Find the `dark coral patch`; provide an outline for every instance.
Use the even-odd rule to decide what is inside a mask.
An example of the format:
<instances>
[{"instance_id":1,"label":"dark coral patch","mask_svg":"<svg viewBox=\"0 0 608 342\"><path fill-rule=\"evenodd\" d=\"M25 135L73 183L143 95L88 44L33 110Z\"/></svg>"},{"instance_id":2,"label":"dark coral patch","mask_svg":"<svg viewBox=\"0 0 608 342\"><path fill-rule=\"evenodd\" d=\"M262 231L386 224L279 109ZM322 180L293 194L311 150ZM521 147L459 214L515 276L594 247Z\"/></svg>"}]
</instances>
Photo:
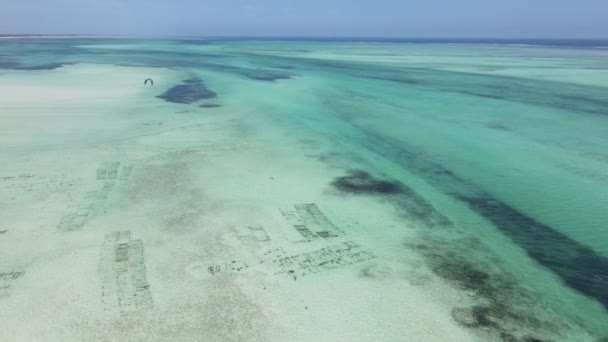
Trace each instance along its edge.
<instances>
[{"instance_id":1,"label":"dark coral patch","mask_svg":"<svg viewBox=\"0 0 608 342\"><path fill-rule=\"evenodd\" d=\"M383 194L388 195L402 193L403 189L402 185L398 182L377 179L368 173L360 170L351 170L349 175L337 178L331 183L335 188L343 192L358 194Z\"/></svg>"},{"instance_id":2,"label":"dark coral patch","mask_svg":"<svg viewBox=\"0 0 608 342\"><path fill-rule=\"evenodd\" d=\"M505 98L504 96L490 93L475 92L469 91L462 91L462 93L469 95L474 96L492 99L497 100L504 100Z\"/></svg>"},{"instance_id":3,"label":"dark coral patch","mask_svg":"<svg viewBox=\"0 0 608 342\"><path fill-rule=\"evenodd\" d=\"M292 70L296 69L296 67L291 65L274 65L271 67L279 69Z\"/></svg>"},{"instance_id":4,"label":"dark coral patch","mask_svg":"<svg viewBox=\"0 0 608 342\"><path fill-rule=\"evenodd\" d=\"M47 64L36 65L28 66L21 66L14 68L17 70L33 71L44 70L52 70L60 68L66 65L71 65L74 63L49 63Z\"/></svg>"},{"instance_id":5,"label":"dark coral patch","mask_svg":"<svg viewBox=\"0 0 608 342\"><path fill-rule=\"evenodd\" d=\"M291 79L294 75L290 73L283 72L272 70L253 70L244 72L244 75L249 78L256 80L273 82L277 80L284 79Z\"/></svg>"},{"instance_id":6,"label":"dark coral patch","mask_svg":"<svg viewBox=\"0 0 608 342\"><path fill-rule=\"evenodd\" d=\"M0 60L0 69L14 69L18 67L19 65L18 63L10 61L6 61Z\"/></svg>"},{"instance_id":7,"label":"dark coral patch","mask_svg":"<svg viewBox=\"0 0 608 342\"><path fill-rule=\"evenodd\" d=\"M566 285L596 300L606 308L608 307L608 258L598 253L555 229L540 222L509 205L490 196L477 195L479 196L457 196L473 210L489 220L505 234L526 251L529 256L559 276Z\"/></svg>"},{"instance_id":8,"label":"dark coral patch","mask_svg":"<svg viewBox=\"0 0 608 342\"><path fill-rule=\"evenodd\" d=\"M433 267L433 272L443 278L449 280L457 282L462 288L476 293L483 296L493 296L495 289L491 283L490 285L490 277L487 272L483 271L469 263L463 262L460 260L448 259L446 258L442 263Z\"/></svg>"},{"instance_id":9,"label":"dark coral patch","mask_svg":"<svg viewBox=\"0 0 608 342\"><path fill-rule=\"evenodd\" d=\"M511 130L510 129L509 127L503 124L499 123L488 123L484 125L486 126L485 127L496 130L507 131Z\"/></svg>"},{"instance_id":10,"label":"dark coral patch","mask_svg":"<svg viewBox=\"0 0 608 342\"><path fill-rule=\"evenodd\" d=\"M512 327L517 326L531 332L540 333L548 331L560 332L554 323L540 319L531 311L526 308L535 306L535 300L523 289L518 286L509 275L499 270L491 271L489 265L482 262L472 262L467 260L465 250L473 250L478 243L474 240L462 240L457 242L464 249L457 251L444 251L447 245L425 244L406 244L416 250L424 256L434 274L450 282L476 298L479 303L468 307L454 308L451 313L453 319L459 324L467 328L478 329L494 333L504 341L543 341L531 335L515 336Z\"/></svg>"},{"instance_id":11,"label":"dark coral patch","mask_svg":"<svg viewBox=\"0 0 608 342\"><path fill-rule=\"evenodd\" d=\"M198 101L217 97L217 94L206 87L202 80L194 78L182 81L182 84L172 87L162 94L156 97L163 99L168 102L187 104L191 104Z\"/></svg>"},{"instance_id":12,"label":"dark coral patch","mask_svg":"<svg viewBox=\"0 0 608 342\"><path fill-rule=\"evenodd\" d=\"M500 312L491 306L481 305L476 305L468 308L457 308L451 311L451 315L456 322L466 327L473 328L499 328Z\"/></svg>"},{"instance_id":13,"label":"dark coral patch","mask_svg":"<svg viewBox=\"0 0 608 342\"><path fill-rule=\"evenodd\" d=\"M451 314L454 320L461 325L469 328L486 329L484 330L493 329L498 330L501 340L507 342L542 342L549 341L532 336L517 337L510 332L505 331L501 324L506 319L514 318L509 316L510 312L503 307L505 306L498 304L493 305L477 305L467 308L457 308L452 310Z\"/></svg>"},{"instance_id":14,"label":"dark coral patch","mask_svg":"<svg viewBox=\"0 0 608 342\"><path fill-rule=\"evenodd\" d=\"M406 148L396 148L400 143L378 137L367 135L366 147L379 154L395 159L402 167L424 179L440 191L464 203L472 210L489 221L516 244L525 250L532 259L551 271L563 280L564 284L597 301L608 309L608 258L589 247L571 238L556 228L542 222L515 207L488 193L481 187L461 177L433 160L431 156ZM397 196L404 204L403 196Z\"/></svg>"},{"instance_id":15,"label":"dark coral patch","mask_svg":"<svg viewBox=\"0 0 608 342\"><path fill-rule=\"evenodd\" d=\"M24 65L20 63L8 60L4 60L0 59L0 69L6 69L26 71L48 70L52 70L60 68L66 65L72 65L75 63L53 63L34 65Z\"/></svg>"},{"instance_id":16,"label":"dark coral patch","mask_svg":"<svg viewBox=\"0 0 608 342\"><path fill-rule=\"evenodd\" d=\"M199 106L202 108L218 108L223 106L219 104L218 104L204 104Z\"/></svg>"}]
</instances>

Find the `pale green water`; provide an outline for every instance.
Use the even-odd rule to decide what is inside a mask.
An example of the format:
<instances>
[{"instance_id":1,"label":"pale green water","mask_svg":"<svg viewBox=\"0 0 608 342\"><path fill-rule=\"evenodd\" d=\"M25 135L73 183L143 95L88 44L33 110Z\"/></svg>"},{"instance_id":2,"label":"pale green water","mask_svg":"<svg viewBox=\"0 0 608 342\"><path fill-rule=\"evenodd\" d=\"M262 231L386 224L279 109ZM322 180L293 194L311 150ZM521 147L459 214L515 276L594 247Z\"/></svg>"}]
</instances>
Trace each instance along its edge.
<instances>
[{"instance_id":1,"label":"pale green water","mask_svg":"<svg viewBox=\"0 0 608 342\"><path fill-rule=\"evenodd\" d=\"M365 193L341 195L368 197L393 209L405 224L376 234L399 237L407 222L416 222L417 241L401 241L403 248L418 252L436 275L480 301L475 312L465 319L452 312L457 321L469 328L492 331L505 340L523 330L538 338L580 340L579 330L589 334L589 340L608 336L608 111L608 52L599 49L470 45L346 42L209 41L50 40L46 41L0 42L0 66L16 69L52 63L92 63L176 69L200 78L218 96L191 104L170 104L176 108L196 108L203 103L221 104L220 113L243 112L254 129L281 133L256 133L270 143L288 149L298 139L292 150L335 171L334 177L344 176L351 170L364 170L383 180L400 182L406 191L397 194ZM159 92L150 94L150 99L171 85L156 82ZM367 208L351 208L365 216ZM140 86L146 74L133 82ZM284 134L286 141L272 140Z\"/></svg>"}]
</instances>

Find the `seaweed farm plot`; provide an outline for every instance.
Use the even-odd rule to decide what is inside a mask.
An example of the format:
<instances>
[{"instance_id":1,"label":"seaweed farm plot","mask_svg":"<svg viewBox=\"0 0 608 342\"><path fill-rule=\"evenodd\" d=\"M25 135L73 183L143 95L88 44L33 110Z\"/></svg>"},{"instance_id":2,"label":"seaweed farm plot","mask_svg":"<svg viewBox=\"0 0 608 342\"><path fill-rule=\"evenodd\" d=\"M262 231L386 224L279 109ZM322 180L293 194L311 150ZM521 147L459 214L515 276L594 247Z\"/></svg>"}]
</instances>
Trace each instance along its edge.
<instances>
[{"instance_id":1,"label":"seaweed farm plot","mask_svg":"<svg viewBox=\"0 0 608 342\"><path fill-rule=\"evenodd\" d=\"M207 274L213 276L223 273L229 273L242 272L259 266L263 264L271 264L281 258L285 257L286 254L285 249L278 247L265 251L261 257L248 260L234 260L226 262L219 262L211 264L201 263L195 263L187 267L186 270L189 274L196 278L200 278Z\"/></svg>"},{"instance_id":2,"label":"seaweed farm plot","mask_svg":"<svg viewBox=\"0 0 608 342\"><path fill-rule=\"evenodd\" d=\"M121 181L127 180L130 176L132 172L133 168L132 164L121 165L121 162L114 161L114 162L105 163L101 163L97 169L96 174L96 180L115 180L117 179Z\"/></svg>"},{"instance_id":3,"label":"seaweed farm plot","mask_svg":"<svg viewBox=\"0 0 608 342\"><path fill-rule=\"evenodd\" d=\"M250 226L246 229L249 230L244 234L239 236L239 240L243 242L267 242L272 241L263 226Z\"/></svg>"},{"instance_id":4,"label":"seaweed farm plot","mask_svg":"<svg viewBox=\"0 0 608 342\"><path fill-rule=\"evenodd\" d=\"M189 145L188 151L193 153L215 155L247 150L252 150L258 148L256 145L233 140L233 139L221 139L215 139L205 142L198 141ZM154 151L161 153L183 153L183 148L168 146L163 146Z\"/></svg>"},{"instance_id":5,"label":"seaweed farm plot","mask_svg":"<svg viewBox=\"0 0 608 342\"><path fill-rule=\"evenodd\" d=\"M370 260L375 258L374 253L368 249L364 249L359 245L351 241L344 243L304 253L288 256L275 260L274 265L280 270L275 274L287 274L295 280L304 276L346 267L358 263Z\"/></svg>"},{"instance_id":6,"label":"seaweed farm plot","mask_svg":"<svg viewBox=\"0 0 608 342\"><path fill-rule=\"evenodd\" d=\"M68 190L73 185L73 181L64 175L41 175L25 173L15 176L0 177L0 191L14 198L25 196L31 193L35 193L40 191L53 192L63 192Z\"/></svg>"},{"instance_id":7,"label":"seaweed farm plot","mask_svg":"<svg viewBox=\"0 0 608 342\"><path fill-rule=\"evenodd\" d=\"M144 257L144 248L142 240L132 240L130 231L123 231L107 234L102 247L99 268L99 272L102 282L102 302L105 310L118 312L124 314L149 308L153 306L153 300L147 280L146 269Z\"/></svg>"},{"instance_id":8,"label":"seaweed farm plot","mask_svg":"<svg viewBox=\"0 0 608 342\"><path fill-rule=\"evenodd\" d=\"M208 273L213 276L221 273L232 272L242 272L251 268L264 264L270 264L275 275L285 274L296 280L305 276L318 273L346 267L355 264L370 260L375 258L374 254L371 250L363 248L355 242L349 241L343 243L306 252L294 254L288 254L281 248L277 248L265 252L263 257L258 260L246 261L233 261L207 266Z\"/></svg>"},{"instance_id":9,"label":"seaweed farm plot","mask_svg":"<svg viewBox=\"0 0 608 342\"><path fill-rule=\"evenodd\" d=\"M74 231L82 229L89 218L95 211L95 209L101 205L108 197L114 188L115 186L115 182L105 182L100 190L87 192L82 198L71 205L63 216L58 226L59 229L65 231Z\"/></svg>"},{"instance_id":10,"label":"seaweed farm plot","mask_svg":"<svg viewBox=\"0 0 608 342\"><path fill-rule=\"evenodd\" d=\"M231 261L231 262L209 266L207 269L210 274L213 275L223 272L240 272L245 270L249 268L250 266L246 263L242 261Z\"/></svg>"},{"instance_id":11,"label":"seaweed farm plot","mask_svg":"<svg viewBox=\"0 0 608 342\"><path fill-rule=\"evenodd\" d=\"M118 176L118 171L120 167L120 162L114 162L110 163L103 163L98 167L97 172L97 180L116 179Z\"/></svg>"},{"instance_id":12,"label":"seaweed farm plot","mask_svg":"<svg viewBox=\"0 0 608 342\"><path fill-rule=\"evenodd\" d=\"M102 187L97 193L95 197L96 200L106 200L114 188L115 186L115 182L105 182Z\"/></svg>"},{"instance_id":13,"label":"seaweed farm plot","mask_svg":"<svg viewBox=\"0 0 608 342\"><path fill-rule=\"evenodd\" d=\"M302 236L303 240L297 242L309 242L320 238L327 239L344 235L344 232L330 221L324 213L320 210L316 204L312 203L313 204L295 204L294 206L295 210L288 209L286 210L280 210L286 221L296 229L298 233Z\"/></svg>"},{"instance_id":14,"label":"seaweed farm plot","mask_svg":"<svg viewBox=\"0 0 608 342\"><path fill-rule=\"evenodd\" d=\"M96 171L96 180L104 182L98 190L88 192L81 198L73 202L61 219L58 228L65 231L74 231L83 229L87 221L95 212L108 198L116 186L117 182L122 182L128 180L133 170L133 164L124 164L118 161L100 163Z\"/></svg>"},{"instance_id":15,"label":"seaweed farm plot","mask_svg":"<svg viewBox=\"0 0 608 342\"><path fill-rule=\"evenodd\" d=\"M65 231L74 231L83 229L86 222L91 214L92 213L95 199L97 196L97 191L90 191L85 194L82 198L72 205L62 217L58 226L59 229Z\"/></svg>"},{"instance_id":16,"label":"seaweed farm plot","mask_svg":"<svg viewBox=\"0 0 608 342\"><path fill-rule=\"evenodd\" d=\"M118 179L121 181L125 181L126 180L131 176L133 169L134 166L131 164L127 164L129 165L124 165L122 169Z\"/></svg>"},{"instance_id":17,"label":"seaweed farm plot","mask_svg":"<svg viewBox=\"0 0 608 342\"><path fill-rule=\"evenodd\" d=\"M8 296L12 283L23 276L24 272L0 272L0 298L4 296Z\"/></svg>"}]
</instances>

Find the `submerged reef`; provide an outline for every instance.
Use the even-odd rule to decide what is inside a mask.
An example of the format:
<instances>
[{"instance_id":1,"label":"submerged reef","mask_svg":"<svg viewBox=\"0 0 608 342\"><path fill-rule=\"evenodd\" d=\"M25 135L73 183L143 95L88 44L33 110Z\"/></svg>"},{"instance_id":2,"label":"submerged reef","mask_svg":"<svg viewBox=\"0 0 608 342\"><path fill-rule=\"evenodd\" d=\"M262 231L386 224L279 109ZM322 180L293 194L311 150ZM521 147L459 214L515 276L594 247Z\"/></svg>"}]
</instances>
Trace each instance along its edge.
<instances>
[{"instance_id":1,"label":"submerged reef","mask_svg":"<svg viewBox=\"0 0 608 342\"><path fill-rule=\"evenodd\" d=\"M391 181L377 179L367 172L359 170L351 170L348 175L336 178L332 183L335 188L343 192L359 194L394 194L401 193L404 191L400 183Z\"/></svg>"},{"instance_id":2,"label":"submerged reef","mask_svg":"<svg viewBox=\"0 0 608 342\"><path fill-rule=\"evenodd\" d=\"M525 342L530 341L551 341L546 336L558 339L565 330L573 327L564 322L556 322L543 319L539 312L551 310L538 305L531 293L518 285L510 274L498 266L493 266L481 260L472 261L471 253L479 253L481 248L477 239L461 239L456 241L442 242L436 241L413 244L405 243L407 247L412 248L421 254L434 274L448 281L472 296L475 302L472 306L454 308L451 313L453 319L459 324L465 327L487 332L499 337L503 341ZM486 250L481 253L490 253Z\"/></svg>"},{"instance_id":3,"label":"submerged reef","mask_svg":"<svg viewBox=\"0 0 608 342\"><path fill-rule=\"evenodd\" d=\"M280 64L276 64L271 66L273 68L288 70L292 70L297 69L297 67L292 65Z\"/></svg>"},{"instance_id":4,"label":"submerged reef","mask_svg":"<svg viewBox=\"0 0 608 342\"><path fill-rule=\"evenodd\" d=\"M553 309L538 303L530 290L522 288L511 274L502 268L492 252L484 248L479 239L463 237L458 238L453 234L460 234L455 223L437 210L431 202L423 197L410 187L397 181L379 179L366 172L359 170L350 170L347 175L337 178L330 184L342 193L357 195L380 195L397 208L401 216L409 222L416 222L423 228L447 229L452 238L442 239L429 235L418 243L413 244L409 242L404 244L422 256L432 273L467 293L473 301L472 306L453 308L452 315L453 319L462 326L495 336L504 341L522 342L543 341L558 340L572 329L583 331L585 330L567 318L556 320L541 317L555 317ZM442 177L454 175L448 170L439 173Z\"/></svg>"},{"instance_id":5,"label":"submerged reef","mask_svg":"<svg viewBox=\"0 0 608 342\"><path fill-rule=\"evenodd\" d=\"M561 278L566 285L589 297L594 298L606 308L608 308L608 259L595 251L549 226L542 223L493 197L487 196L458 196L459 199L465 203L473 210L490 221L518 245L523 248L530 257L549 269Z\"/></svg>"},{"instance_id":6,"label":"submerged reef","mask_svg":"<svg viewBox=\"0 0 608 342\"><path fill-rule=\"evenodd\" d=\"M511 130L509 126L499 123L488 123L484 125L484 126L490 129L492 129L502 131L509 131Z\"/></svg>"},{"instance_id":7,"label":"submerged reef","mask_svg":"<svg viewBox=\"0 0 608 342\"><path fill-rule=\"evenodd\" d=\"M337 177L331 184L335 189L342 193L358 195L378 195L389 196L394 204L401 209L401 215L407 218L423 224L429 228L439 227L448 228L452 227L452 223L447 217L436 210L430 202L421 196L411 188L398 181L378 179L366 172L361 170L350 170L346 176Z\"/></svg>"},{"instance_id":8,"label":"submerged reef","mask_svg":"<svg viewBox=\"0 0 608 342\"><path fill-rule=\"evenodd\" d=\"M157 96L157 97L169 102L184 104L191 104L198 101L217 97L217 94L207 88L201 79L197 78L192 78L182 81L182 84L172 87L162 94Z\"/></svg>"},{"instance_id":9,"label":"submerged reef","mask_svg":"<svg viewBox=\"0 0 608 342\"><path fill-rule=\"evenodd\" d=\"M484 93L471 91L463 91L460 93L472 96L480 97L495 100L504 100L507 98L506 97L501 95L488 93Z\"/></svg>"},{"instance_id":10,"label":"submerged reef","mask_svg":"<svg viewBox=\"0 0 608 342\"><path fill-rule=\"evenodd\" d=\"M410 221L414 221L420 223L426 228L454 229L454 225L451 220L436 209L431 202L420 195L411 188L403 185L404 192L403 194L394 198L393 203L396 207L400 209L401 216Z\"/></svg>"},{"instance_id":11,"label":"submerged reef","mask_svg":"<svg viewBox=\"0 0 608 342\"><path fill-rule=\"evenodd\" d=\"M36 65L23 65L23 64L11 61L4 61L0 60L0 69L6 69L15 70L28 71L51 70L57 69L62 67L66 65L72 65L75 63L51 63Z\"/></svg>"},{"instance_id":12,"label":"submerged reef","mask_svg":"<svg viewBox=\"0 0 608 342\"><path fill-rule=\"evenodd\" d=\"M16 62L8 61L0 59L0 69L14 69L20 65Z\"/></svg>"},{"instance_id":13,"label":"submerged reef","mask_svg":"<svg viewBox=\"0 0 608 342\"><path fill-rule=\"evenodd\" d=\"M199 107L204 108L218 108L223 106L219 104L202 104L204 105L200 105Z\"/></svg>"},{"instance_id":14,"label":"submerged reef","mask_svg":"<svg viewBox=\"0 0 608 342\"><path fill-rule=\"evenodd\" d=\"M66 65L73 65L73 63L50 63L46 64L28 66L21 66L14 68L17 70L29 70L33 71L38 70L54 70L62 67Z\"/></svg>"},{"instance_id":15,"label":"submerged reef","mask_svg":"<svg viewBox=\"0 0 608 342\"><path fill-rule=\"evenodd\" d=\"M570 84L557 84L556 81L524 79L516 77L461 72L414 67L409 68L385 66L381 67L376 65L372 67L367 63L350 61L328 61L317 59L309 59L299 62L331 71L340 71L356 77L392 82L405 87L411 87L415 86L442 92L451 92L493 100L518 102L526 104L537 105L578 112L593 114L608 115L608 102L605 96L605 90L599 86ZM296 57L282 59L286 63L292 63Z\"/></svg>"},{"instance_id":16,"label":"submerged reef","mask_svg":"<svg viewBox=\"0 0 608 342\"><path fill-rule=\"evenodd\" d=\"M556 228L539 221L513 206L494 196L478 185L461 177L430 156L409 147L402 142L395 142L390 139L367 132L363 141L368 149L397 162L401 167L423 179L445 194L463 203L471 210L490 222L499 230L527 253L529 257L561 278L564 284L586 296L596 300L608 310L608 258L579 242L562 233ZM397 196L406 212L417 214L412 208L407 209L407 203L412 201L412 189L408 189L409 198L405 196ZM424 208L413 205L413 208ZM426 208L423 213L429 212Z\"/></svg>"},{"instance_id":17,"label":"submerged reef","mask_svg":"<svg viewBox=\"0 0 608 342\"><path fill-rule=\"evenodd\" d=\"M277 71L275 70L249 70L242 73L247 77L256 80L273 82L277 80L284 79L290 79L295 75L291 73Z\"/></svg>"}]
</instances>

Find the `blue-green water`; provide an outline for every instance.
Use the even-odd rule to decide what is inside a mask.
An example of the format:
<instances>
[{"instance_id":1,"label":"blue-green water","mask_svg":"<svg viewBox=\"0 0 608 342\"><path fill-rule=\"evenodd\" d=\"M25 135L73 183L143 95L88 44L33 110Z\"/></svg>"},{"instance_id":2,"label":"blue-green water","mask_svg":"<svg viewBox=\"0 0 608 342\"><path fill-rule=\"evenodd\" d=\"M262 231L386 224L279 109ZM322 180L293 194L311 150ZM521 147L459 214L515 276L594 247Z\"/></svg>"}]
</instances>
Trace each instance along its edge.
<instances>
[{"instance_id":1,"label":"blue-green water","mask_svg":"<svg viewBox=\"0 0 608 342\"><path fill-rule=\"evenodd\" d=\"M266 143L289 150L292 155L330 170L319 191L330 197L343 199L347 208L353 196L376 202L392 211L391 219L403 223L375 234L390 236L398 246L419 256L433 276L473 298L474 304L452 308L451 317L461 326L485 338L504 340L593 340L608 336L608 75L608 51L583 44L544 46L491 45L487 42L420 42L196 40L169 41L100 39L33 40L0 41L0 67L7 72L45 73L59 71L72 65L95 64L168 69L186 73L186 78L172 84L154 83L159 92L149 95L150 101L164 101L175 108L200 111L201 117L213 110L248 113L237 123ZM305 171L290 170L288 163L281 172L299 174L303 181L292 192L307 183ZM367 207L351 207L362 217L376 215ZM414 223L416 239L410 240L401 235ZM140 88L148 75L142 74L132 85ZM369 241L379 254L388 246ZM7 145L21 152L19 145L6 139ZM192 147L187 142L179 148L185 151ZM5 151L2 158L10 159L11 151ZM138 112L138 106L131 106L129 111ZM3 114L15 109L0 108ZM4 268L12 260L2 260ZM146 115L144 106L138 115ZM239 167L248 168L246 160Z\"/></svg>"}]
</instances>

